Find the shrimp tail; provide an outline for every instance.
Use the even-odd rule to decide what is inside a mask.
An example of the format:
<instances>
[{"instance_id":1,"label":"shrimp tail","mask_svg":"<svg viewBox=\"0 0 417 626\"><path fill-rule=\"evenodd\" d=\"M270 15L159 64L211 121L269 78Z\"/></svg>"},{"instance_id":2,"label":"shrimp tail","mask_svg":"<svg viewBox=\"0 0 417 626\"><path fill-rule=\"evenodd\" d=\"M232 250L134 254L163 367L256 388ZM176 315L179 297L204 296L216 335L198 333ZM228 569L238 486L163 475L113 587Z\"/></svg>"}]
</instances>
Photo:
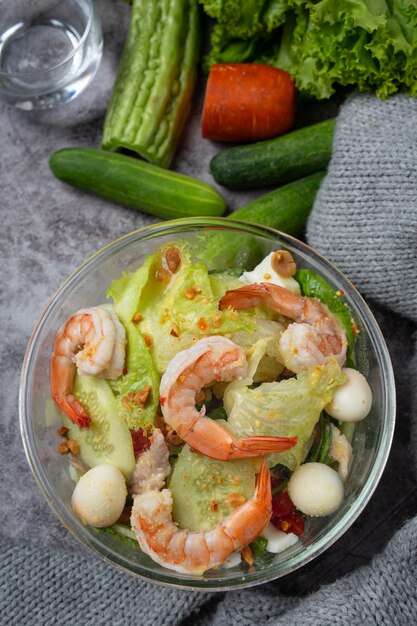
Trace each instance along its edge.
<instances>
[{"instance_id":1,"label":"shrimp tail","mask_svg":"<svg viewBox=\"0 0 417 626\"><path fill-rule=\"evenodd\" d=\"M89 428L91 424L91 419L75 396L71 394L58 398L53 398L59 410L71 420L75 424L81 428Z\"/></svg>"},{"instance_id":2,"label":"shrimp tail","mask_svg":"<svg viewBox=\"0 0 417 626\"><path fill-rule=\"evenodd\" d=\"M76 424L81 428L89 428L91 424L91 418L86 412L84 408L81 404L76 397L70 394L67 398L67 416Z\"/></svg>"},{"instance_id":3,"label":"shrimp tail","mask_svg":"<svg viewBox=\"0 0 417 626\"><path fill-rule=\"evenodd\" d=\"M265 457L263 457L261 466L259 474L258 473L257 484L255 494L255 500L261 502L270 504L272 499L271 484L271 480L270 471L267 465Z\"/></svg>"},{"instance_id":4,"label":"shrimp tail","mask_svg":"<svg viewBox=\"0 0 417 626\"><path fill-rule=\"evenodd\" d=\"M281 452L289 449L296 445L298 441L298 437L285 438L281 437L265 436L253 436L242 439L234 440L232 444L233 452L230 458L245 458L259 456L264 454Z\"/></svg>"},{"instance_id":5,"label":"shrimp tail","mask_svg":"<svg viewBox=\"0 0 417 626\"><path fill-rule=\"evenodd\" d=\"M81 428L89 428L91 423L91 419L78 399L71 393L75 371L75 364L66 356L58 356L54 353L51 358L50 379L51 395L58 409L65 415L75 424Z\"/></svg>"}]
</instances>

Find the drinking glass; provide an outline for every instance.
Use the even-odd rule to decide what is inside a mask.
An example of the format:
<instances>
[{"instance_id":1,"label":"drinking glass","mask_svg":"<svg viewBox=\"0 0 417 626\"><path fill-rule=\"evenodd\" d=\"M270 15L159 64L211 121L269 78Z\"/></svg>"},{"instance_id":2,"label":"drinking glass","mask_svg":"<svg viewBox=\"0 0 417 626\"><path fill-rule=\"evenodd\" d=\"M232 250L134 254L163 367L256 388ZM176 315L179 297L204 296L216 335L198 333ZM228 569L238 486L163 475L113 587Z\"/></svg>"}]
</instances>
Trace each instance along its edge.
<instances>
[{"instance_id":1,"label":"drinking glass","mask_svg":"<svg viewBox=\"0 0 417 626\"><path fill-rule=\"evenodd\" d=\"M0 100L25 110L46 109L71 100L84 90L96 74L102 56L102 34L100 21L92 0L0 0Z\"/></svg>"}]
</instances>

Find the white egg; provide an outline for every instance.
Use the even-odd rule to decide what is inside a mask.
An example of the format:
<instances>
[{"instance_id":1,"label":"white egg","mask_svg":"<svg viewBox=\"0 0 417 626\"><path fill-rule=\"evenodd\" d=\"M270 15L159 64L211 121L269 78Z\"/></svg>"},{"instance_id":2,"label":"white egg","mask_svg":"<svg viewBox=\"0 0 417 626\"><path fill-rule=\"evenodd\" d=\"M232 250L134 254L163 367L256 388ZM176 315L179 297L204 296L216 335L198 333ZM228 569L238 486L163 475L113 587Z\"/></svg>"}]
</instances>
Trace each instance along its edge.
<instances>
[{"instance_id":1,"label":"white egg","mask_svg":"<svg viewBox=\"0 0 417 626\"><path fill-rule=\"evenodd\" d=\"M275 252L272 252L267 256L250 272L244 272L240 278L241 282L253 284L255 283L268 282L281 286L293 292L300 293L300 287L297 281L291 277L285 278L279 275L272 267L272 258Z\"/></svg>"},{"instance_id":2,"label":"white egg","mask_svg":"<svg viewBox=\"0 0 417 626\"><path fill-rule=\"evenodd\" d=\"M337 472L325 464L312 462L299 466L292 475L288 483L288 492L290 497L296 508L308 515L320 517L329 515L338 509L342 502L344 497L344 487L341 479Z\"/></svg>"},{"instance_id":3,"label":"white egg","mask_svg":"<svg viewBox=\"0 0 417 626\"><path fill-rule=\"evenodd\" d=\"M286 533L282 531L277 529L272 523L268 523L268 524L262 532L261 536L265 538L268 542L266 546L266 550L271 553L279 553L298 542L299 540L297 536L293 533Z\"/></svg>"},{"instance_id":4,"label":"white egg","mask_svg":"<svg viewBox=\"0 0 417 626\"><path fill-rule=\"evenodd\" d=\"M71 503L74 511L85 523L95 527L105 527L114 524L119 518L124 508L127 494L127 490L125 480L121 471L116 467L110 464L102 464L94 467L88 471L81 477L76 486L73 493Z\"/></svg>"},{"instance_id":5,"label":"white egg","mask_svg":"<svg viewBox=\"0 0 417 626\"><path fill-rule=\"evenodd\" d=\"M366 379L361 373L354 369L348 368L342 368L342 372L346 375L347 380L344 384L337 388L330 403L325 408L326 412L331 416L340 421L351 422L357 422L365 418L368 414L372 405L372 391Z\"/></svg>"}]
</instances>

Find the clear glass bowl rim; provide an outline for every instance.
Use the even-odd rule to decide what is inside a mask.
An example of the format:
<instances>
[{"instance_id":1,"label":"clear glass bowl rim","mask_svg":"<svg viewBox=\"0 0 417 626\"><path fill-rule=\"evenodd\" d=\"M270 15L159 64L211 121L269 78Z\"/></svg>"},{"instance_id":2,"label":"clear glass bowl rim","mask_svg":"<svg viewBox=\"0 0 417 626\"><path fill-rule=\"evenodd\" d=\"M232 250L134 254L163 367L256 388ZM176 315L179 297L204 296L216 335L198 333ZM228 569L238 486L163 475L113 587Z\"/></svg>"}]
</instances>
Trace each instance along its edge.
<instances>
[{"instance_id":1,"label":"clear glass bowl rim","mask_svg":"<svg viewBox=\"0 0 417 626\"><path fill-rule=\"evenodd\" d=\"M73 57L75 56L84 43L90 32L92 27L94 16L97 19L96 11L94 5L94 0L83 0L89 5L89 13L88 20L83 33L77 44L68 54L55 64L42 69L23 71L25 72L5 72L0 70L0 77L10 79L21 79L27 77L33 77L37 75L43 76L59 68L66 63Z\"/></svg>"},{"instance_id":2,"label":"clear glass bowl rim","mask_svg":"<svg viewBox=\"0 0 417 626\"><path fill-rule=\"evenodd\" d=\"M377 323L371 311L352 283L330 262L306 244L280 231L251 222L221 218L184 218L154 224L133 231L114 240L93 254L63 282L44 309L29 340L22 367L19 389L19 420L22 439L27 459L40 491L54 512L66 528L86 547L120 569L145 580L169 587L200 591L224 591L228 589L242 589L271 581L290 573L307 563L330 547L353 523L364 509L376 488L386 465L394 433L396 400L394 375L387 346ZM48 318L48 313L79 277L87 273L92 265L99 263L102 257L108 255L134 240L149 239L168 234L180 234L183 229L200 229L204 227L243 231L255 235L272 239L278 237L304 253L317 258L337 279L341 289L349 290L349 295L365 320L365 330L372 339L381 370L385 393L384 418L374 462L365 483L352 505L328 533L287 561L285 569L280 565L271 566L244 576L244 582L240 574L235 580L222 578L190 578L190 582L182 579L179 583L174 572L169 570L163 573L153 571L144 573L139 566L128 561L100 541L98 537L91 535L81 523L77 524L68 514L64 506L55 497L38 456L27 408L27 383L36 342Z\"/></svg>"}]
</instances>

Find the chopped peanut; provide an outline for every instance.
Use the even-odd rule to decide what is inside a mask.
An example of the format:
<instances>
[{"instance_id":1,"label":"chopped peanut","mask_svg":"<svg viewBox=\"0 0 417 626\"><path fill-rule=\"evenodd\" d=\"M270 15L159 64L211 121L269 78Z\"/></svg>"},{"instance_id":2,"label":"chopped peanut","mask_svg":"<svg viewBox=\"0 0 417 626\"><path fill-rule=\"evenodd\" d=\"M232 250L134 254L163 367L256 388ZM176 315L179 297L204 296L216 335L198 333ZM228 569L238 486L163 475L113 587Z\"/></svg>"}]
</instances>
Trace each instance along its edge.
<instances>
[{"instance_id":1,"label":"chopped peanut","mask_svg":"<svg viewBox=\"0 0 417 626\"><path fill-rule=\"evenodd\" d=\"M79 451L79 446L76 440L72 439L70 439L67 441L67 445L69 450L73 455L77 455Z\"/></svg>"},{"instance_id":2,"label":"chopped peanut","mask_svg":"<svg viewBox=\"0 0 417 626\"><path fill-rule=\"evenodd\" d=\"M126 396L124 396L120 400L125 409L129 412L127 413L132 413L133 409L132 405L131 404Z\"/></svg>"},{"instance_id":3,"label":"chopped peanut","mask_svg":"<svg viewBox=\"0 0 417 626\"><path fill-rule=\"evenodd\" d=\"M68 435L69 430L67 427L63 426L57 430L57 434L62 437L65 437L65 439Z\"/></svg>"},{"instance_id":4,"label":"chopped peanut","mask_svg":"<svg viewBox=\"0 0 417 626\"><path fill-rule=\"evenodd\" d=\"M187 288L184 292L184 297L190 300L193 300L200 292L200 290L195 286Z\"/></svg>"},{"instance_id":5,"label":"chopped peanut","mask_svg":"<svg viewBox=\"0 0 417 626\"><path fill-rule=\"evenodd\" d=\"M156 280L160 281L161 282L169 282L170 280L170 275L168 271L163 268L162 268L158 270L157 271L155 275Z\"/></svg>"},{"instance_id":6,"label":"chopped peanut","mask_svg":"<svg viewBox=\"0 0 417 626\"><path fill-rule=\"evenodd\" d=\"M170 331L170 335L176 337L180 336L179 335L179 329L177 325L178 324L173 323Z\"/></svg>"},{"instance_id":7,"label":"chopped peanut","mask_svg":"<svg viewBox=\"0 0 417 626\"><path fill-rule=\"evenodd\" d=\"M165 253L165 257L168 268L172 274L175 274L180 266L181 262L180 250L176 247L172 247L167 249Z\"/></svg>"},{"instance_id":8,"label":"chopped peanut","mask_svg":"<svg viewBox=\"0 0 417 626\"><path fill-rule=\"evenodd\" d=\"M292 256L290 252L282 249L283 250L277 250L272 257L271 263L273 268L281 277L286 278L290 277L294 275L296 271L296 265Z\"/></svg>"},{"instance_id":9,"label":"chopped peanut","mask_svg":"<svg viewBox=\"0 0 417 626\"><path fill-rule=\"evenodd\" d=\"M68 445L66 441L60 444L58 449L60 454L63 455L64 455L70 452Z\"/></svg>"},{"instance_id":10,"label":"chopped peanut","mask_svg":"<svg viewBox=\"0 0 417 626\"><path fill-rule=\"evenodd\" d=\"M288 521L284 520L281 520L280 523L281 530L285 532L289 530L291 526L291 525Z\"/></svg>"},{"instance_id":11,"label":"chopped peanut","mask_svg":"<svg viewBox=\"0 0 417 626\"><path fill-rule=\"evenodd\" d=\"M143 336L145 343L147 347L151 347L153 344L153 339L150 335L146 334L143 335Z\"/></svg>"},{"instance_id":12,"label":"chopped peanut","mask_svg":"<svg viewBox=\"0 0 417 626\"><path fill-rule=\"evenodd\" d=\"M143 408L144 404L145 404L150 392L151 388L148 384L139 392L129 392L122 400L123 405L127 407L125 403L126 401L129 405L129 412L133 411L130 403L136 404L139 408Z\"/></svg>"},{"instance_id":13,"label":"chopped peanut","mask_svg":"<svg viewBox=\"0 0 417 626\"><path fill-rule=\"evenodd\" d=\"M204 332L208 329L208 325L206 320L202 316L197 323L198 326L201 331Z\"/></svg>"},{"instance_id":14,"label":"chopped peanut","mask_svg":"<svg viewBox=\"0 0 417 626\"><path fill-rule=\"evenodd\" d=\"M156 427L160 429L163 435L168 446L168 448L177 447L185 443L177 434L165 421L162 415L158 414L156 417Z\"/></svg>"},{"instance_id":15,"label":"chopped peanut","mask_svg":"<svg viewBox=\"0 0 417 626\"><path fill-rule=\"evenodd\" d=\"M213 326L216 328L220 327L221 323L221 316L219 315L215 315L213 319Z\"/></svg>"},{"instance_id":16,"label":"chopped peanut","mask_svg":"<svg viewBox=\"0 0 417 626\"><path fill-rule=\"evenodd\" d=\"M239 493L235 492L229 494L228 498L228 502L231 507L237 507L243 504L246 500L244 496Z\"/></svg>"}]
</instances>

